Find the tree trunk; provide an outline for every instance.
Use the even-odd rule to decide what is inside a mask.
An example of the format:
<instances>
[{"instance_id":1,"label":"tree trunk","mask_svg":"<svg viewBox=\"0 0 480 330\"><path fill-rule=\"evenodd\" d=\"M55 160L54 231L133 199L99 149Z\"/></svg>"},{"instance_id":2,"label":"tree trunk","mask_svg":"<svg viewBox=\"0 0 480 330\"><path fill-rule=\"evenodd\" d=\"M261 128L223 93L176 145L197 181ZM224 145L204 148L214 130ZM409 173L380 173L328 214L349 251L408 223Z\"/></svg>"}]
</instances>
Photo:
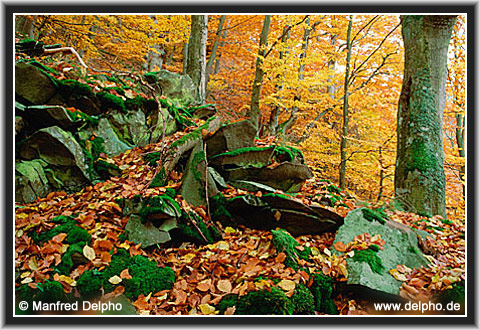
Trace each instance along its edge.
<instances>
[{"instance_id":1,"label":"tree trunk","mask_svg":"<svg viewBox=\"0 0 480 330\"><path fill-rule=\"evenodd\" d=\"M222 35L222 40L219 47L220 50L217 57L216 62L215 60L214 74L218 74L220 67L220 63L222 54L222 50L225 44L225 40L227 36L227 31L228 30L224 29Z\"/></svg>"},{"instance_id":2,"label":"tree trunk","mask_svg":"<svg viewBox=\"0 0 480 330\"><path fill-rule=\"evenodd\" d=\"M264 22L260 38L258 56L256 61L255 74L252 90L251 104L250 108L247 112L247 117L249 117L252 123L258 130L260 126L260 112L259 103L261 88L263 80L264 71L263 70L263 60L265 56L266 52L268 34L271 21L271 15L265 15Z\"/></svg>"},{"instance_id":3,"label":"tree trunk","mask_svg":"<svg viewBox=\"0 0 480 330\"><path fill-rule=\"evenodd\" d=\"M21 15L17 15L16 17L15 15L15 32L21 36L21 38L28 38L33 39L34 37L34 27L32 21L31 21L25 16Z\"/></svg>"},{"instance_id":4,"label":"tree trunk","mask_svg":"<svg viewBox=\"0 0 480 330\"><path fill-rule=\"evenodd\" d=\"M351 34L353 17L350 16L347 32L347 53L345 74L344 89L343 116L343 123L340 149L341 159L339 175L339 185L341 189L345 189L346 164L347 160L346 153L348 130L349 116L348 110L349 103L349 93L348 89L349 85L350 73L351 47L352 49L351 40Z\"/></svg>"},{"instance_id":5,"label":"tree trunk","mask_svg":"<svg viewBox=\"0 0 480 330\"><path fill-rule=\"evenodd\" d=\"M186 72L192 79L198 91L200 102L203 103L205 99L205 89L206 57L206 47L208 28L208 15L192 15L191 28L191 32L189 40L188 53L187 68Z\"/></svg>"},{"instance_id":6,"label":"tree trunk","mask_svg":"<svg viewBox=\"0 0 480 330\"><path fill-rule=\"evenodd\" d=\"M406 210L427 216L440 215L446 217L445 200L445 187L444 156L442 130L443 112L445 104L445 91L448 47L456 16L447 16L433 15L429 16L417 15L406 15L401 17L405 54L404 75L398 110L397 122L397 154L395 176L395 197Z\"/></svg>"},{"instance_id":7,"label":"tree trunk","mask_svg":"<svg viewBox=\"0 0 480 330\"><path fill-rule=\"evenodd\" d=\"M456 114L456 139L460 157L465 158L465 140L464 133L465 123L465 119L463 114L459 113L460 114ZM461 166L461 167L459 172L463 187L463 194L465 197L465 165Z\"/></svg>"},{"instance_id":8,"label":"tree trunk","mask_svg":"<svg viewBox=\"0 0 480 330\"><path fill-rule=\"evenodd\" d=\"M270 134L275 135L278 127L278 120L281 108L279 104L275 105L270 115L269 128ZM286 25L283 30L281 43L282 41L282 47L285 42L289 39L290 35L290 28ZM281 50L279 56L280 62L288 53L288 51L287 51ZM280 84L276 84L275 89L279 91L284 89L283 88L283 84L281 82ZM277 80L280 80L280 75L279 73L276 77Z\"/></svg>"},{"instance_id":9,"label":"tree trunk","mask_svg":"<svg viewBox=\"0 0 480 330\"><path fill-rule=\"evenodd\" d=\"M182 69L182 73L183 75L187 74L188 58L188 44L186 41L183 46L183 56Z\"/></svg>"},{"instance_id":10,"label":"tree trunk","mask_svg":"<svg viewBox=\"0 0 480 330\"><path fill-rule=\"evenodd\" d=\"M206 90L208 84L210 73L211 75L213 65L215 61L218 48L224 23L226 18L226 15L222 15L220 19L217 31L216 36L212 49L209 59L207 63L206 70L205 88Z\"/></svg>"}]
</instances>

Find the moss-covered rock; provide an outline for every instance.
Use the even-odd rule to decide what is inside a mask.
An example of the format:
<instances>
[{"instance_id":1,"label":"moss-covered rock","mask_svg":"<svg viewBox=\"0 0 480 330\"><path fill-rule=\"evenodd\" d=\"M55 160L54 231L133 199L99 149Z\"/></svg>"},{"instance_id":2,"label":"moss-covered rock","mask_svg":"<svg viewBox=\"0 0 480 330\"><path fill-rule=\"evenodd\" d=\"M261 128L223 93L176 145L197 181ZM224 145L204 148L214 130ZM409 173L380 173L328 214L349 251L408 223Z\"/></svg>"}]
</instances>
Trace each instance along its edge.
<instances>
[{"instance_id":1,"label":"moss-covered rock","mask_svg":"<svg viewBox=\"0 0 480 330\"><path fill-rule=\"evenodd\" d=\"M221 239L221 235L213 225L208 226L196 213L192 212L189 213L183 212L182 217L178 222L178 226L182 233L183 237L181 240L185 240L200 244L210 244L215 242ZM195 222L195 225L192 223Z\"/></svg>"},{"instance_id":2,"label":"moss-covered rock","mask_svg":"<svg viewBox=\"0 0 480 330\"><path fill-rule=\"evenodd\" d=\"M96 96L100 103L103 111L118 110L125 113L127 112L123 99L107 92L100 92L96 94Z\"/></svg>"},{"instance_id":3,"label":"moss-covered rock","mask_svg":"<svg viewBox=\"0 0 480 330\"><path fill-rule=\"evenodd\" d=\"M147 295L150 293L155 293L159 291L172 289L175 279L175 275L172 269L168 267L162 268L157 267L157 264L143 256L139 255L132 257L128 265L129 273L133 278L131 279L124 280L125 284L125 295L132 300L136 299L141 294Z\"/></svg>"},{"instance_id":4,"label":"moss-covered rock","mask_svg":"<svg viewBox=\"0 0 480 330\"><path fill-rule=\"evenodd\" d=\"M91 236L86 230L80 227L78 223L73 217L67 216L58 216L53 219L53 222L60 224L47 231L41 233L37 235L34 233L32 233L32 237L36 242L41 243L45 242L51 239L55 236L61 233L66 233L65 243L70 244L81 242L90 242Z\"/></svg>"},{"instance_id":5,"label":"moss-covered rock","mask_svg":"<svg viewBox=\"0 0 480 330\"><path fill-rule=\"evenodd\" d=\"M95 269L96 270L87 270L81 275L77 281L77 287L79 291L83 298L89 299L94 298L100 293L100 289L104 283L102 273Z\"/></svg>"},{"instance_id":6,"label":"moss-covered rock","mask_svg":"<svg viewBox=\"0 0 480 330\"><path fill-rule=\"evenodd\" d=\"M273 287L268 290L266 289L251 292L239 299L235 314L240 315L292 315L294 309L292 304L289 299L281 289Z\"/></svg>"},{"instance_id":7,"label":"moss-covered rock","mask_svg":"<svg viewBox=\"0 0 480 330\"><path fill-rule=\"evenodd\" d=\"M389 219L387 215L380 209L376 210L369 209L367 208L363 208L362 211L364 218L368 220L369 221L377 221L381 223L381 224L385 224L387 219Z\"/></svg>"},{"instance_id":8,"label":"moss-covered rock","mask_svg":"<svg viewBox=\"0 0 480 330\"><path fill-rule=\"evenodd\" d=\"M279 253L284 252L286 256L284 263L286 267L290 267L295 270L299 269L298 263L298 259L309 260L309 256L311 252L310 248L306 247L302 250L298 250L296 247L300 245L287 231L283 229L277 230L272 230L272 241L274 246Z\"/></svg>"},{"instance_id":9,"label":"moss-covered rock","mask_svg":"<svg viewBox=\"0 0 480 330\"><path fill-rule=\"evenodd\" d=\"M65 275L69 275L73 267L77 264L85 263L88 261L83 255L83 249L86 244L87 243L82 241L70 245L67 250L62 256L61 261L56 268L60 273Z\"/></svg>"},{"instance_id":10,"label":"moss-covered rock","mask_svg":"<svg viewBox=\"0 0 480 330\"><path fill-rule=\"evenodd\" d=\"M313 315L315 310L315 299L313 295L310 291L305 285L301 284L297 284L294 293L290 299L293 306L293 315Z\"/></svg>"},{"instance_id":11,"label":"moss-covered rock","mask_svg":"<svg viewBox=\"0 0 480 330\"><path fill-rule=\"evenodd\" d=\"M235 306L238 304L238 294L226 294L220 301L216 306L216 308L219 312L220 315L223 315L228 308Z\"/></svg>"},{"instance_id":12,"label":"moss-covered rock","mask_svg":"<svg viewBox=\"0 0 480 330\"><path fill-rule=\"evenodd\" d=\"M334 280L320 273L315 273L313 276L313 281L310 287L310 291L312 292L315 302L315 310L322 313L327 314L338 314L338 310L333 300L333 294L334 290L333 286L334 284Z\"/></svg>"},{"instance_id":13,"label":"moss-covered rock","mask_svg":"<svg viewBox=\"0 0 480 330\"><path fill-rule=\"evenodd\" d=\"M372 271L376 273L380 274L384 271L385 267L383 265L381 260L378 256L377 254L378 250L376 251L375 252L375 248L370 249L369 247L369 249L361 250L356 250L353 259L354 260L358 262L364 262L368 263Z\"/></svg>"}]
</instances>

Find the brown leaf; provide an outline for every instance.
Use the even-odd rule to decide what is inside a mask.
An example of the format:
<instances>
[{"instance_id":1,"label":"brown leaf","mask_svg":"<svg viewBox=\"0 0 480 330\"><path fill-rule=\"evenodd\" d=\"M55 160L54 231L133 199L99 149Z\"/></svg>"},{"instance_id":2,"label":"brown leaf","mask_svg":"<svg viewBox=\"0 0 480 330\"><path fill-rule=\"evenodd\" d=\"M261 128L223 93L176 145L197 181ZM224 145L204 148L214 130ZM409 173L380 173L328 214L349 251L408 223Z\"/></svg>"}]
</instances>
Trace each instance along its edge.
<instances>
[{"instance_id":1,"label":"brown leaf","mask_svg":"<svg viewBox=\"0 0 480 330\"><path fill-rule=\"evenodd\" d=\"M132 279L132 277L129 273L129 271L127 267L126 269L125 269L120 273L120 277L123 279Z\"/></svg>"},{"instance_id":2,"label":"brown leaf","mask_svg":"<svg viewBox=\"0 0 480 330\"><path fill-rule=\"evenodd\" d=\"M236 308L236 306L231 306L233 307L228 307L225 311L224 315L234 315Z\"/></svg>"},{"instance_id":3,"label":"brown leaf","mask_svg":"<svg viewBox=\"0 0 480 330\"><path fill-rule=\"evenodd\" d=\"M210 289L211 285L211 279L208 279L201 282L197 285L197 289L203 292L206 292Z\"/></svg>"},{"instance_id":4,"label":"brown leaf","mask_svg":"<svg viewBox=\"0 0 480 330\"><path fill-rule=\"evenodd\" d=\"M230 293L232 289L232 285L230 281L228 280L219 280L217 284L217 287L221 292Z\"/></svg>"},{"instance_id":5,"label":"brown leaf","mask_svg":"<svg viewBox=\"0 0 480 330\"><path fill-rule=\"evenodd\" d=\"M277 210L274 214L274 217L276 221L280 221L281 217L281 215L280 211Z\"/></svg>"},{"instance_id":6,"label":"brown leaf","mask_svg":"<svg viewBox=\"0 0 480 330\"><path fill-rule=\"evenodd\" d=\"M174 290L173 293L174 294L176 299L175 301L175 305L183 304L186 302L187 298L187 294L185 291L181 290Z\"/></svg>"},{"instance_id":7,"label":"brown leaf","mask_svg":"<svg viewBox=\"0 0 480 330\"><path fill-rule=\"evenodd\" d=\"M95 259L96 255L94 249L87 245L85 245L83 249L83 254L88 260L93 261Z\"/></svg>"}]
</instances>

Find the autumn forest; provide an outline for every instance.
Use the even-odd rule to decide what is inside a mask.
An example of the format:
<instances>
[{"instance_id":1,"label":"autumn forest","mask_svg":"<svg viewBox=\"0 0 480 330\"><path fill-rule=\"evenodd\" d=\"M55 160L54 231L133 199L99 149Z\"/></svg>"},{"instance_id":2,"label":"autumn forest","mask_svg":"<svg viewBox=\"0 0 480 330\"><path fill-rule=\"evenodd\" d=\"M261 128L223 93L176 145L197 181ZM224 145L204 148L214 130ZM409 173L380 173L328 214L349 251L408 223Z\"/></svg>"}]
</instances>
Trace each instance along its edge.
<instances>
[{"instance_id":1,"label":"autumn forest","mask_svg":"<svg viewBox=\"0 0 480 330\"><path fill-rule=\"evenodd\" d=\"M309 14L301 15L15 15L15 314L214 315L463 315L465 308L466 15ZM403 303L401 312L377 303Z\"/></svg>"}]
</instances>

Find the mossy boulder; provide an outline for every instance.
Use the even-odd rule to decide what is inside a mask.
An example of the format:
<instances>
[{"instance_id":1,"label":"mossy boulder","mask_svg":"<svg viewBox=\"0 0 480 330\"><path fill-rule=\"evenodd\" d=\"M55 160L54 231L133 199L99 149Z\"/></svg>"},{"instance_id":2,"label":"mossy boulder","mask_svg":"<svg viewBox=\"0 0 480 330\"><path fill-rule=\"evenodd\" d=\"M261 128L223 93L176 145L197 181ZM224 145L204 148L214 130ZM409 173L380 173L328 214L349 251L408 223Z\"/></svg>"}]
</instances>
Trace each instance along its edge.
<instances>
[{"instance_id":1,"label":"mossy boulder","mask_svg":"<svg viewBox=\"0 0 480 330\"><path fill-rule=\"evenodd\" d=\"M171 72L167 70L159 70L161 71L151 72L144 75L148 83L153 86L160 95L164 95L184 106L198 103L200 99L196 88L193 82L189 76Z\"/></svg>"},{"instance_id":2,"label":"mossy boulder","mask_svg":"<svg viewBox=\"0 0 480 330\"><path fill-rule=\"evenodd\" d=\"M315 300L313 295L309 289L305 285L301 284L297 284L294 293L290 299L293 307L293 315L311 315L315 314Z\"/></svg>"},{"instance_id":3,"label":"mossy boulder","mask_svg":"<svg viewBox=\"0 0 480 330\"><path fill-rule=\"evenodd\" d=\"M274 246L278 253L284 252L286 256L284 263L286 267L289 267L295 270L299 270L298 261L300 259L308 260L311 253L311 249L305 246L303 250L299 250L296 248L300 245L286 230L281 229L277 230L272 230L272 241Z\"/></svg>"},{"instance_id":4,"label":"mossy boulder","mask_svg":"<svg viewBox=\"0 0 480 330\"><path fill-rule=\"evenodd\" d=\"M237 315L293 315L294 308L289 299L282 290L276 287L271 287L273 288L250 292L244 296L240 297L237 306L235 313Z\"/></svg>"},{"instance_id":5,"label":"mossy boulder","mask_svg":"<svg viewBox=\"0 0 480 330\"><path fill-rule=\"evenodd\" d=\"M347 269L349 274L347 284L353 287L361 286L387 294L398 295L402 283L394 278L388 271L396 268L398 264L405 265L411 268L416 268L428 265L428 261L422 254L419 249L417 234L412 230L403 224L389 220L379 212L371 211L367 211L363 208L359 208L348 213L343 225L339 228L334 243L339 242L347 243L353 241L354 237L361 234L368 233L372 236L379 235L386 243L377 252L375 248L362 251L355 251L355 256L352 258L347 258ZM343 253L332 249L333 253L338 254Z\"/></svg>"},{"instance_id":6,"label":"mossy boulder","mask_svg":"<svg viewBox=\"0 0 480 330\"><path fill-rule=\"evenodd\" d=\"M248 147L254 147L254 139L257 133L256 128L247 120L241 121L225 125L220 128L210 137L206 139L207 149L207 154L209 158L222 153Z\"/></svg>"},{"instance_id":7,"label":"mossy boulder","mask_svg":"<svg viewBox=\"0 0 480 330\"><path fill-rule=\"evenodd\" d=\"M315 302L315 310L322 313L327 314L338 314L338 310L333 300L334 288L334 280L331 278L321 273L316 273L312 275L313 279L312 285L309 288L313 295Z\"/></svg>"},{"instance_id":8,"label":"mossy boulder","mask_svg":"<svg viewBox=\"0 0 480 330\"><path fill-rule=\"evenodd\" d=\"M42 105L47 104L52 97L57 93L57 88L53 78L33 65L23 62L15 64L15 89L16 99L22 103L29 105Z\"/></svg>"},{"instance_id":9,"label":"mossy boulder","mask_svg":"<svg viewBox=\"0 0 480 330\"><path fill-rule=\"evenodd\" d=\"M29 203L39 198L45 197L52 189L49 183L49 181L45 172L48 165L47 163L39 159L28 161L19 161L15 163L15 202L20 203Z\"/></svg>"}]
</instances>

